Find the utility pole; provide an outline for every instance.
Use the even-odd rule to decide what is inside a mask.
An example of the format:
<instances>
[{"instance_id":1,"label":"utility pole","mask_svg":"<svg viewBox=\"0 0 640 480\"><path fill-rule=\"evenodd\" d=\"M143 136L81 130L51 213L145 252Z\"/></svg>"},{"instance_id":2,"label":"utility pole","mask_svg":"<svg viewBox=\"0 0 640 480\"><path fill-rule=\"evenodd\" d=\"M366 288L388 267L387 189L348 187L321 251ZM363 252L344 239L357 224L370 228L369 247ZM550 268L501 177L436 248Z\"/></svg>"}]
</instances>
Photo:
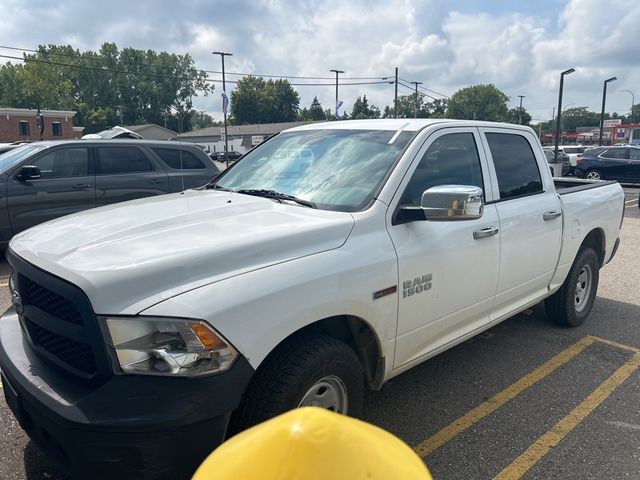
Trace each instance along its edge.
<instances>
[{"instance_id":1,"label":"utility pole","mask_svg":"<svg viewBox=\"0 0 640 480\"><path fill-rule=\"evenodd\" d=\"M522 118L523 108L522 106L524 95L518 95L519 99L520 97L519 115L519 123L521 126L522 122Z\"/></svg>"},{"instance_id":2,"label":"utility pole","mask_svg":"<svg viewBox=\"0 0 640 480\"><path fill-rule=\"evenodd\" d=\"M345 73L344 71L333 69L331 69L330 72L335 72L336 77L335 90L335 112L336 120L339 120L338 109L339 108L338 104L339 100L338 93L338 77L340 73Z\"/></svg>"},{"instance_id":3,"label":"utility pole","mask_svg":"<svg viewBox=\"0 0 640 480\"><path fill-rule=\"evenodd\" d=\"M221 55L222 67L223 93L222 95L223 99L223 111L224 127L225 139L224 146L225 160L227 169L229 165L228 154L228 145L227 122L227 114L228 98L226 94L225 69L225 65L224 56L231 56L234 54L230 53L221 51L211 52L215 55Z\"/></svg>"},{"instance_id":4,"label":"utility pole","mask_svg":"<svg viewBox=\"0 0 640 480\"><path fill-rule=\"evenodd\" d=\"M600 122L599 141L599 146L602 146L603 128L604 123L605 105L606 101L607 83L617 80L617 77L612 77L605 80L603 86L603 91L602 106Z\"/></svg>"},{"instance_id":5,"label":"utility pole","mask_svg":"<svg viewBox=\"0 0 640 480\"><path fill-rule=\"evenodd\" d=\"M414 111L414 118L417 118L418 106L418 85L423 83L424 82L420 82L412 81L414 82L409 82L415 85L415 92Z\"/></svg>"},{"instance_id":6,"label":"utility pole","mask_svg":"<svg viewBox=\"0 0 640 480\"><path fill-rule=\"evenodd\" d=\"M397 119L397 114L398 94L398 67L395 67L395 85L394 106L394 118Z\"/></svg>"}]
</instances>

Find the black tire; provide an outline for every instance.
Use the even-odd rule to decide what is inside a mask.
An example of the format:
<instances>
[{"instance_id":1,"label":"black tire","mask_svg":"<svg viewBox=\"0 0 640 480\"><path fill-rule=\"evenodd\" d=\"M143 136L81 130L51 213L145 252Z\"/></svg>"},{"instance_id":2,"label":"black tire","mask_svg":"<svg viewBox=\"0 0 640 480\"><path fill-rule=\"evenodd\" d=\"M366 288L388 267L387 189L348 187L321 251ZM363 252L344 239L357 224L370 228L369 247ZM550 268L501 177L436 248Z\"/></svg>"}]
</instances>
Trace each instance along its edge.
<instances>
[{"instance_id":1,"label":"black tire","mask_svg":"<svg viewBox=\"0 0 640 480\"><path fill-rule=\"evenodd\" d=\"M599 259L592 248L584 248L579 251L569 273L562 286L555 294L545 300L545 309L548 317L559 325L569 327L576 327L582 324L592 309L597 290L599 279ZM589 276L591 282L587 285L583 274ZM581 290L578 286L580 281ZM586 288L590 289L585 292Z\"/></svg>"},{"instance_id":2,"label":"black tire","mask_svg":"<svg viewBox=\"0 0 640 480\"><path fill-rule=\"evenodd\" d=\"M585 172L584 177L585 179L598 180L604 180L605 178L603 174L598 170L597 170L592 169Z\"/></svg>"},{"instance_id":3,"label":"black tire","mask_svg":"<svg viewBox=\"0 0 640 480\"><path fill-rule=\"evenodd\" d=\"M344 342L323 334L296 336L279 347L263 362L256 372L247 389L239 406L233 414L229 425L228 436L232 435L275 416L298 407L305 394L320 380L328 377L340 379L347 391L347 415L357 417L362 413L364 396L364 376L360 362L354 351Z\"/></svg>"}]
</instances>

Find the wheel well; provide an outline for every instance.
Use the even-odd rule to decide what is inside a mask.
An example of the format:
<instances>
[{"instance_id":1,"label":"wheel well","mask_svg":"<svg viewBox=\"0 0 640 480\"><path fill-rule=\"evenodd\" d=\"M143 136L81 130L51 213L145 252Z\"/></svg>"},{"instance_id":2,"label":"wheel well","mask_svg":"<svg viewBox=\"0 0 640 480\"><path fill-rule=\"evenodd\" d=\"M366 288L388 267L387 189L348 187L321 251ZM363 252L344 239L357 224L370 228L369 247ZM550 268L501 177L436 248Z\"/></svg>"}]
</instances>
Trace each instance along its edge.
<instances>
[{"instance_id":1,"label":"wheel well","mask_svg":"<svg viewBox=\"0 0 640 480\"><path fill-rule=\"evenodd\" d=\"M361 318L347 315L339 315L316 321L291 334L281 342L274 350L278 349L289 340L295 336L313 334L324 334L338 339L344 342L352 348L360 360L368 387L376 391L382 386L385 367L385 359L381 355L381 349L378 339L371 326Z\"/></svg>"},{"instance_id":2,"label":"wheel well","mask_svg":"<svg viewBox=\"0 0 640 480\"><path fill-rule=\"evenodd\" d=\"M598 257L600 268L604 265L606 250L605 234L602 230L598 228L593 230L586 236L581 245L580 250L587 248L592 248L595 252Z\"/></svg>"}]
</instances>

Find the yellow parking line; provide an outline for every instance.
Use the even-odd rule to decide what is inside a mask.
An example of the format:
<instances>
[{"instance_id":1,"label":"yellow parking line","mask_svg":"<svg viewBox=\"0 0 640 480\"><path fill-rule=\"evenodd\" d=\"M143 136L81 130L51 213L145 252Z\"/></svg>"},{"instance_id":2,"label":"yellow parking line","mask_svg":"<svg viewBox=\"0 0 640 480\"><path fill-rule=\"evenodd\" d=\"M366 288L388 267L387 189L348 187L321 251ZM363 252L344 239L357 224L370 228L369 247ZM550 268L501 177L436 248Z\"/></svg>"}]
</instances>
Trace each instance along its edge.
<instances>
[{"instance_id":1,"label":"yellow parking line","mask_svg":"<svg viewBox=\"0 0 640 480\"><path fill-rule=\"evenodd\" d=\"M0 287L7 287L8 285L8 283L0 282Z\"/></svg>"},{"instance_id":2,"label":"yellow parking line","mask_svg":"<svg viewBox=\"0 0 640 480\"><path fill-rule=\"evenodd\" d=\"M640 348L638 348L603 338L595 336L588 336L591 338L600 343L602 343L621 349L630 351L636 353L640 353Z\"/></svg>"},{"instance_id":3,"label":"yellow parking line","mask_svg":"<svg viewBox=\"0 0 640 480\"><path fill-rule=\"evenodd\" d=\"M634 372L640 367L640 353L636 353L633 357L619 368L570 413L556 424L553 428L543 435L513 462L499 473L493 480L516 480L520 478L553 448L558 445L565 436L582 421Z\"/></svg>"},{"instance_id":4,"label":"yellow parking line","mask_svg":"<svg viewBox=\"0 0 640 480\"><path fill-rule=\"evenodd\" d=\"M562 365L570 360L596 341L595 338L587 336L581 339L511 385L484 402L422 442L413 449L423 458L505 404L528 388L543 379Z\"/></svg>"}]
</instances>

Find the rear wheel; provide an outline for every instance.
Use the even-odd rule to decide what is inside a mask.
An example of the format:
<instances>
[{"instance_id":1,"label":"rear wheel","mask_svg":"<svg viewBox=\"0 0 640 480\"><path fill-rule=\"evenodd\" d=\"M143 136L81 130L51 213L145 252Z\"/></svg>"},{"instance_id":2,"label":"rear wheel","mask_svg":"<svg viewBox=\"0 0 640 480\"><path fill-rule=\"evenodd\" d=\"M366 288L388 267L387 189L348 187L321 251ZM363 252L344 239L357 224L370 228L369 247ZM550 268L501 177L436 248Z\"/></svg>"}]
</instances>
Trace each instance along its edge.
<instances>
[{"instance_id":1,"label":"rear wheel","mask_svg":"<svg viewBox=\"0 0 640 480\"><path fill-rule=\"evenodd\" d=\"M604 177L600 171L596 170L590 170L586 172L585 177L586 179L593 180L604 180Z\"/></svg>"},{"instance_id":2,"label":"rear wheel","mask_svg":"<svg viewBox=\"0 0 640 480\"><path fill-rule=\"evenodd\" d=\"M576 327L583 323L588 316L592 308L597 290L599 279L599 262L596 254L592 248L585 248L579 252L565 281L560 289L550 297L545 300L545 309L549 318L559 325L570 327Z\"/></svg>"},{"instance_id":3,"label":"rear wheel","mask_svg":"<svg viewBox=\"0 0 640 480\"><path fill-rule=\"evenodd\" d=\"M228 434L234 434L268 419L295 408L309 406L315 406L351 416L360 416L364 397L364 377L360 362L354 351L345 343L326 334L296 336L279 347L268 357L258 369L247 390L240 405L231 418Z\"/></svg>"}]
</instances>

